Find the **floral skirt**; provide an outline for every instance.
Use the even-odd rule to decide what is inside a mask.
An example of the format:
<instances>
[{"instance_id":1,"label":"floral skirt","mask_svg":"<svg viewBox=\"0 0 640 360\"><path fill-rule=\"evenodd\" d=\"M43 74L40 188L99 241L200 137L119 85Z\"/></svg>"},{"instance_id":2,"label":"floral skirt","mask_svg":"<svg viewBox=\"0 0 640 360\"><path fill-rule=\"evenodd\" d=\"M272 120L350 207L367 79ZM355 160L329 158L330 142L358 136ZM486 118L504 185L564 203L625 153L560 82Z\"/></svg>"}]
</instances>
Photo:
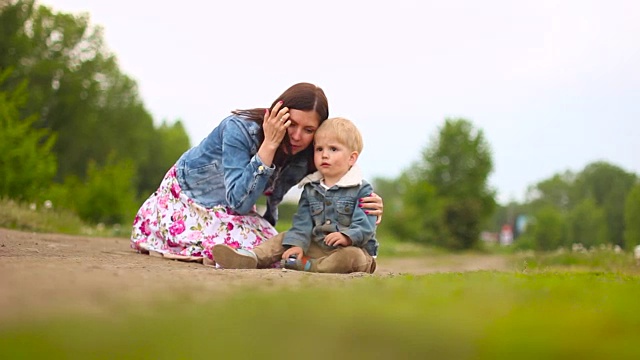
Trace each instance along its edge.
<instances>
[{"instance_id":1,"label":"floral skirt","mask_svg":"<svg viewBox=\"0 0 640 360\"><path fill-rule=\"evenodd\" d=\"M216 206L212 208L207 208L195 203L182 192L176 177L176 169L174 165L167 173L157 191L147 199L139 210L134 220L131 238L131 247L136 250L145 252L150 251L161 253L166 257L194 261L201 261L204 257L214 261L211 250L214 245L223 243L236 248L252 249L267 239L277 234L276 229L256 212L245 215L239 215L224 206Z\"/></svg>"}]
</instances>

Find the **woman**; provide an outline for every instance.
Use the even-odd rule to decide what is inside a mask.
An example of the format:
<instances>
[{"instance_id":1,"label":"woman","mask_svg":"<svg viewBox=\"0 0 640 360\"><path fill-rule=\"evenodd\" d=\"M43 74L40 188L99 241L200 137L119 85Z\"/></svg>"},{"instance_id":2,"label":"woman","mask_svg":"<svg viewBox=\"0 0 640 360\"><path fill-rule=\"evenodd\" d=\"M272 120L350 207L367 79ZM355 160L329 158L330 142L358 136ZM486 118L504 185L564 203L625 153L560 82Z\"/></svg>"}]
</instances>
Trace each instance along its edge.
<instances>
[{"instance_id":1,"label":"woman","mask_svg":"<svg viewBox=\"0 0 640 360\"><path fill-rule=\"evenodd\" d=\"M322 89L310 83L300 83L292 86L274 101L270 110L263 108L234 111L226 118L198 145L185 152L165 176L157 191L146 200L135 217L130 245L141 253L158 252L169 258L215 264L211 251L213 245L223 243L235 248L251 249L277 233L274 227L278 217L277 208L286 192L307 175L315 171L312 145L314 133L321 123L328 118L328 102ZM362 199L364 208L380 218L383 205L380 197L373 195ZM254 206L261 195L266 195L266 213L260 217Z\"/></svg>"}]
</instances>

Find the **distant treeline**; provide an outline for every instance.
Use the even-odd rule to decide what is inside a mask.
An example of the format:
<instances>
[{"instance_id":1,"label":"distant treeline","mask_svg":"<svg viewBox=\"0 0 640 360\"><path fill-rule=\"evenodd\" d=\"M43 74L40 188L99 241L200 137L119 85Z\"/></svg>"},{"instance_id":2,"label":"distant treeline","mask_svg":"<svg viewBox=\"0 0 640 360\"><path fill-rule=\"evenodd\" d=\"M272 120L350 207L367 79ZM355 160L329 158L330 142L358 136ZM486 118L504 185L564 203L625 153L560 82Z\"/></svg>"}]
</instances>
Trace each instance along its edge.
<instances>
[{"instance_id":1,"label":"distant treeline","mask_svg":"<svg viewBox=\"0 0 640 360\"><path fill-rule=\"evenodd\" d=\"M90 25L88 15L75 15L55 12L30 0L25 0L6 5L0 10L0 109L2 116L0 167L0 196L29 201L50 199L55 205L74 209L86 220L94 222L127 222L134 214L142 199L154 191L165 173L181 153L191 145L181 121L163 122L157 127L139 96L136 82L120 71L116 57L107 50L103 42L102 29Z\"/></svg>"},{"instance_id":2,"label":"distant treeline","mask_svg":"<svg viewBox=\"0 0 640 360\"><path fill-rule=\"evenodd\" d=\"M414 241L454 249L472 248L480 245L481 229L497 236L505 224L512 230L515 238L511 245L514 249L549 250L573 247L576 243L587 249L599 246L617 246L629 250L640 244L640 184L638 176L615 165L601 161L593 162L577 173L569 172L559 173L530 187L524 203L513 202L503 205L495 203L494 193L486 187L487 167L491 158L488 154L473 147L484 143L466 131L459 131L460 136L452 137L449 129L465 120L447 120L436 140L425 151L421 160L395 179L375 179L375 190L383 197L385 206L382 230L403 241ZM479 149L489 149L485 143Z\"/></svg>"},{"instance_id":3,"label":"distant treeline","mask_svg":"<svg viewBox=\"0 0 640 360\"><path fill-rule=\"evenodd\" d=\"M598 161L590 164L577 173L569 171L559 173L530 187L525 202L521 204L514 202L501 207L494 215L492 225L494 229L499 229L501 224L510 224L516 232L515 247L526 248L542 250L554 250L560 247L570 248L575 244L580 244L587 249L601 245L617 245L625 249L631 249L640 243L640 180L637 175L608 162ZM518 218L524 219L524 231L519 230Z\"/></svg>"}]
</instances>

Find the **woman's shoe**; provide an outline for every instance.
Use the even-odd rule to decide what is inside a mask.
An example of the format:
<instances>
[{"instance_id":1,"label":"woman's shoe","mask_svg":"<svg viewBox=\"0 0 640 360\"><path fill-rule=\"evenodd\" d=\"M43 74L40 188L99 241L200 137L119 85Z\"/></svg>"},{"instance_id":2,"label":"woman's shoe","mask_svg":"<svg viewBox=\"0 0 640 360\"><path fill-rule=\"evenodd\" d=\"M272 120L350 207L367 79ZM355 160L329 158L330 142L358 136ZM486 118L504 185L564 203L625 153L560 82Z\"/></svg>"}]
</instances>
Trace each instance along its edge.
<instances>
[{"instance_id":1,"label":"woman's shoe","mask_svg":"<svg viewBox=\"0 0 640 360\"><path fill-rule=\"evenodd\" d=\"M257 256L251 251L243 249L236 249L224 244L216 244L212 249L213 259L217 265L225 269L257 269Z\"/></svg>"}]
</instances>

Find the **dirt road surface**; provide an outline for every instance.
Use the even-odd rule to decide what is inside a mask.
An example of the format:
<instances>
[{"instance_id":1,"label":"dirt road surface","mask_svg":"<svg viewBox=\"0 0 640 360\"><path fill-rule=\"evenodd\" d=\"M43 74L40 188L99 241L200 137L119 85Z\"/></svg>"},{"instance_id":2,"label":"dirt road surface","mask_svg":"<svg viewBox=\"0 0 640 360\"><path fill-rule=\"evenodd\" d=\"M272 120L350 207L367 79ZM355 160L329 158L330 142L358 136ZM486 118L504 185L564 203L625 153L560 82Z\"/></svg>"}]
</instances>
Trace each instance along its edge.
<instances>
[{"instance_id":1,"label":"dirt road surface","mask_svg":"<svg viewBox=\"0 0 640 360\"><path fill-rule=\"evenodd\" d=\"M156 301L180 294L192 300L205 301L246 288L271 290L314 284L328 284L332 286L346 286L355 278L366 276L388 277L406 274L424 274L438 272L457 272L483 270L507 270L508 265L504 259L498 256L478 255L455 255L431 258L379 258L376 273L372 275L360 273L346 275L334 274L314 274L276 269L262 270L221 270L199 264L168 260L158 256L141 255L130 249L128 239L118 238L103 238L24 232L0 229L0 320L19 319L69 311L100 312L117 305L121 306L135 302Z\"/></svg>"}]
</instances>

